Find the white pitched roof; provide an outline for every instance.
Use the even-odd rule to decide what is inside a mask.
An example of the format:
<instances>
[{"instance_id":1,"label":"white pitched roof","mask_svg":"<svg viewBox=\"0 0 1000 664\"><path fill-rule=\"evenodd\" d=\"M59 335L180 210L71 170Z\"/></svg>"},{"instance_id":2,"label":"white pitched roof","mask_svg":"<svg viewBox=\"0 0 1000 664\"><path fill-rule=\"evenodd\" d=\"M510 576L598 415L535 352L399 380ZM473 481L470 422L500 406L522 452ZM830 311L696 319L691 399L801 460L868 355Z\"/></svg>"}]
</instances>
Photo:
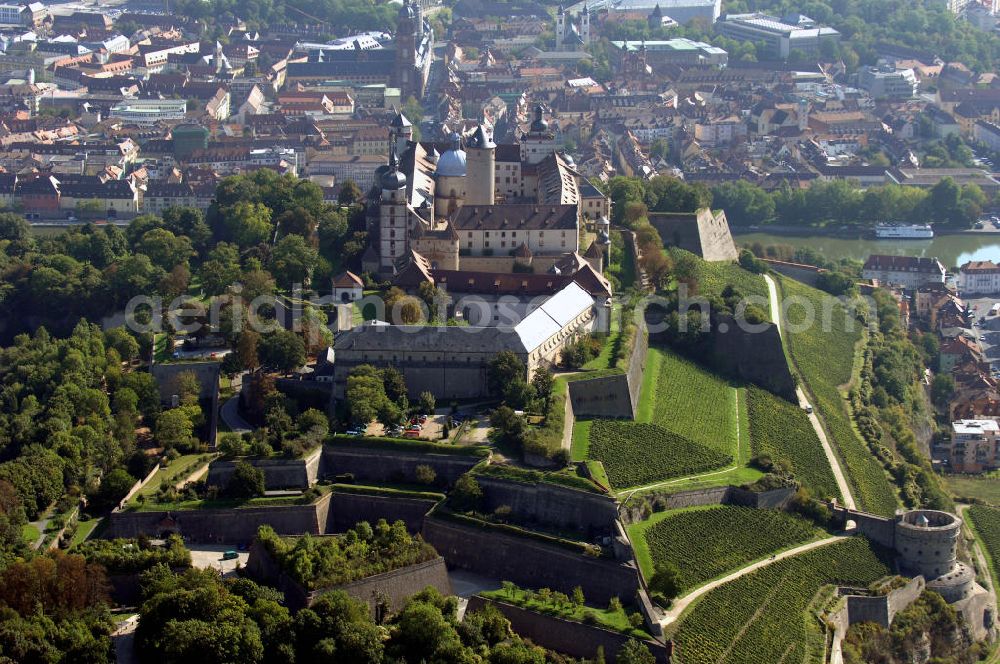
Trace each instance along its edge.
<instances>
[{"instance_id":1,"label":"white pitched roof","mask_svg":"<svg viewBox=\"0 0 1000 664\"><path fill-rule=\"evenodd\" d=\"M526 350L530 353L548 339L557 333L571 321L593 306L593 298L575 282L570 282L567 286L554 295L527 316L514 328Z\"/></svg>"}]
</instances>

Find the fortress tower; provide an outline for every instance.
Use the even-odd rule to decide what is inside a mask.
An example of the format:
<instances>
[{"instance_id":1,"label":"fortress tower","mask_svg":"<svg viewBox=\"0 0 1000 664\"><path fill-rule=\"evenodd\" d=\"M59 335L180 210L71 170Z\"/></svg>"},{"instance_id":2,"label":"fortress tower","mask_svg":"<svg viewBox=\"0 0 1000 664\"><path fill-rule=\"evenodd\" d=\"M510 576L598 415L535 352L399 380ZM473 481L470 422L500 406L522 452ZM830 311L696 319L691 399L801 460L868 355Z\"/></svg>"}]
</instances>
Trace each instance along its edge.
<instances>
[{"instance_id":1,"label":"fortress tower","mask_svg":"<svg viewBox=\"0 0 1000 664\"><path fill-rule=\"evenodd\" d=\"M467 152L467 169L465 202L472 205L494 205L495 199L496 145L486 131L483 125L479 125L475 131L468 139L466 144Z\"/></svg>"},{"instance_id":2,"label":"fortress tower","mask_svg":"<svg viewBox=\"0 0 1000 664\"><path fill-rule=\"evenodd\" d=\"M556 49L557 51L561 49L565 37L566 27L566 15L563 6L560 4L557 11L555 35Z\"/></svg>"},{"instance_id":3,"label":"fortress tower","mask_svg":"<svg viewBox=\"0 0 1000 664\"><path fill-rule=\"evenodd\" d=\"M407 178L399 168L395 141L390 140L390 157L388 169L381 175L379 185L381 189L381 199L379 225L382 263L380 267L384 270L391 270L394 260L407 252L408 246L408 227L406 197Z\"/></svg>"},{"instance_id":4,"label":"fortress tower","mask_svg":"<svg viewBox=\"0 0 1000 664\"><path fill-rule=\"evenodd\" d=\"M582 10L581 17L581 26L580 35L585 46L591 42L591 31L590 20L591 18L590 11L586 3L585 3Z\"/></svg>"},{"instance_id":5,"label":"fortress tower","mask_svg":"<svg viewBox=\"0 0 1000 664\"><path fill-rule=\"evenodd\" d=\"M957 559L957 545L960 535L962 519L947 512L932 510L914 510L903 514L895 524L895 550L900 556L900 565L914 574L922 574L927 581L927 588L939 593L948 603L955 603L970 596L975 582L975 572Z\"/></svg>"}]
</instances>

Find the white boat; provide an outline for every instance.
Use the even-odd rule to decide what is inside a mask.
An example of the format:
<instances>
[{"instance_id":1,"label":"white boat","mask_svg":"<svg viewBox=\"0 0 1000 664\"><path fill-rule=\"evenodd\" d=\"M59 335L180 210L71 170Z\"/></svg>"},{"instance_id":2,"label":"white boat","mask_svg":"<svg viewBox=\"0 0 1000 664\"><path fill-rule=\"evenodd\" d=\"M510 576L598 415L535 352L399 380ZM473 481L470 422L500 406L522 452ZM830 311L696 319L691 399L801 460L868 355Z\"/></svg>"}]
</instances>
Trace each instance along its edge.
<instances>
[{"instance_id":1,"label":"white boat","mask_svg":"<svg viewBox=\"0 0 1000 664\"><path fill-rule=\"evenodd\" d=\"M875 229L877 239L930 239L934 237L934 233L932 227L928 225L878 224Z\"/></svg>"}]
</instances>

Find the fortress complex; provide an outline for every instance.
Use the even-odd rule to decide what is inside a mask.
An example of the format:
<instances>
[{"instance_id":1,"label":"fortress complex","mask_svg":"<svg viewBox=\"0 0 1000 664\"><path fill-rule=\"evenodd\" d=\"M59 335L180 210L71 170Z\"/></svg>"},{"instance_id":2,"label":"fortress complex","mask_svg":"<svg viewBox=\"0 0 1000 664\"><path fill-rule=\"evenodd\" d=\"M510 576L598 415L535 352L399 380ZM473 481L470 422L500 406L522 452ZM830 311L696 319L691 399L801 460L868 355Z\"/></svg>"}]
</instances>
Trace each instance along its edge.
<instances>
[{"instance_id":1,"label":"fortress complex","mask_svg":"<svg viewBox=\"0 0 1000 664\"><path fill-rule=\"evenodd\" d=\"M453 132L445 150L440 154L434 144L412 141L412 125L401 113L392 121L389 164L377 169L370 208L377 211L377 220L373 218L379 274L391 277L409 258L412 249L428 260L431 267L449 270L469 269L498 272L511 272L510 257L527 252L536 257L578 253L582 203L578 174L571 159L557 152L556 139L543 116L542 106L537 106L530 130L521 137L520 145L495 145L491 129L481 124L465 137Z\"/></svg>"}]
</instances>

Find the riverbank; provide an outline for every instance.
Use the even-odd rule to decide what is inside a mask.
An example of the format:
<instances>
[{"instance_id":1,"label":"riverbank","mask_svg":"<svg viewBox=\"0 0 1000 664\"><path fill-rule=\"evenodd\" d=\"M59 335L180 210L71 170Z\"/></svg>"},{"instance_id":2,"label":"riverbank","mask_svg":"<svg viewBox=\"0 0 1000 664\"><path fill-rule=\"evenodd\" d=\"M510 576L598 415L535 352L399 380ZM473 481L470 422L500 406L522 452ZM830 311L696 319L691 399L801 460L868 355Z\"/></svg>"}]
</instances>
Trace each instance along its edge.
<instances>
[{"instance_id":1,"label":"riverbank","mask_svg":"<svg viewBox=\"0 0 1000 664\"><path fill-rule=\"evenodd\" d=\"M879 240L865 237L856 231L850 234L836 235L829 232L825 234L797 228L795 233L772 232L774 227L768 226L766 232L761 231L740 233L740 229L733 228L735 243L741 247L777 245L791 246L795 249L810 249L833 261L844 259L864 262L871 254L900 255L936 258L948 269L952 270L967 262L977 260L990 260L1000 263L1000 232L984 233L964 232L938 235L931 240L905 240L897 239Z\"/></svg>"}]
</instances>

